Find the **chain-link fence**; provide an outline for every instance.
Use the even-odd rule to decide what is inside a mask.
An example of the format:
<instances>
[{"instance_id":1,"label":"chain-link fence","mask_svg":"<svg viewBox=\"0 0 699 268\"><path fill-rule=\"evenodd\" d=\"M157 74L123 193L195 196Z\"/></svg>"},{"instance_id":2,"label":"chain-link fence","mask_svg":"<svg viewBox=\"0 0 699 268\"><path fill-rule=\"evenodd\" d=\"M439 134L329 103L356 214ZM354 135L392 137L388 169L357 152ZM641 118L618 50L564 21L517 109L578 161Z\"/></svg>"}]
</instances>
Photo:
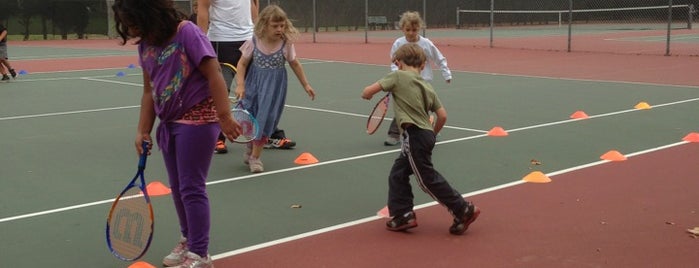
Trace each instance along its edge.
<instances>
[{"instance_id":1,"label":"chain-link fence","mask_svg":"<svg viewBox=\"0 0 699 268\"><path fill-rule=\"evenodd\" d=\"M427 0L375 1L361 0L339 1L309 0L283 0L269 1L261 0L262 6L272 3L282 6L302 32L308 33L305 37L312 42L359 42L390 43L402 34L397 24L403 11L418 11L427 24L421 33L436 43L445 45L510 48L555 51L602 52L609 53L675 55L699 55L699 32L693 27L696 17L698 0L497 0Z\"/></svg>"},{"instance_id":2,"label":"chain-link fence","mask_svg":"<svg viewBox=\"0 0 699 268\"><path fill-rule=\"evenodd\" d=\"M7 27L9 35L20 36L22 40L45 39L70 39L103 38L115 36L113 15L110 10L115 0L0 0L0 22ZM186 14L190 14L192 10L191 0L173 0L177 8Z\"/></svg>"},{"instance_id":3,"label":"chain-link fence","mask_svg":"<svg viewBox=\"0 0 699 268\"><path fill-rule=\"evenodd\" d=\"M471 6L457 10L457 28L464 29L468 32L480 32L482 36L488 36L486 44L481 37L479 45L491 47L565 51L581 51L635 54L694 55L699 54L699 32L693 30L696 13L696 1L662 0L618 1L580 1L566 0L550 1L540 0L515 3L503 0L473 2Z\"/></svg>"},{"instance_id":4,"label":"chain-link fence","mask_svg":"<svg viewBox=\"0 0 699 268\"><path fill-rule=\"evenodd\" d=\"M418 11L425 21L425 28L421 33L439 45L490 47L566 51L578 51L647 54L699 55L699 33L694 25L698 0L457 0L260 0L261 9L270 4L280 5L288 14L297 28L303 33L302 42L323 42L390 43L402 34L397 24L401 14L406 11ZM0 7L0 19L8 28L10 34L23 35L23 39L94 38L114 37L112 6L114 0L2 0L10 2ZM191 14L193 0L174 0L182 13Z\"/></svg>"}]
</instances>

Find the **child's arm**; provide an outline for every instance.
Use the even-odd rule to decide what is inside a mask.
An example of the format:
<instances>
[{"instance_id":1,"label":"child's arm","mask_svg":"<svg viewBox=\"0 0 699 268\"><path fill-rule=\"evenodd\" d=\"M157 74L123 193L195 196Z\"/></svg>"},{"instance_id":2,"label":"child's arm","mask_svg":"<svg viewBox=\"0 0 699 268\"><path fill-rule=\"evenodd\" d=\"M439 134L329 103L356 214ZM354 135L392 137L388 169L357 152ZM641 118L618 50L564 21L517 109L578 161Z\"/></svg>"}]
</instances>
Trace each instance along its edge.
<instances>
[{"instance_id":1,"label":"child's arm","mask_svg":"<svg viewBox=\"0 0 699 268\"><path fill-rule=\"evenodd\" d=\"M397 40L396 40L392 46L390 52L390 57L391 61L390 68L392 72L400 69L395 60L394 59L394 55L396 51L402 44Z\"/></svg>"},{"instance_id":2,"label":"child's arm","mask_svg":"<svg viewBox=\"0 0 699 268\"><path fill-rule=\"evenodd\" d=\"M451 72L448 66L446 57L442 54L438 48L432 43L431 46L431 52L433 53L429 53L434 57L431 60L441 69L443 78L444 78L447 83L451 83L452 76Z\"/></svg>"},{"instance_id":3,"label":"child's arm","mask_svg":"<svg viewBox=\"0 0 699 268\"><path fill-rule=\"evenodd\" d=\"M142 153L142 142L147 141L150 143L149 150L152 145L152 139L150 135L153 126L155 121L155 115L153 98L152 93L152 89L148 73L144 69L143 74L143 92L141 100L139 121L137 128L137 135L135 141L135 146L138 154L141 155Z\"/></svg>"},{"instance_id":4,"label":"child's arm","mask_svg":"<svg viewBox=\"0 0 699 268\"><path fill-rule=\"evenodd\" d=\"M379 83L377 82L374 83L366 87L365 88L362 93L361 96L362 98L366 100L370 100L373 96L374 95L383 89Z\"/></svg>"},{"instance_id":5,"label":"child's arm","mask_svg":"<svg viewBox=\"0 0 699 268\"><path fill-rule=\"evenodd\" d=\"M300 63L297 59L293 59L295 60L289 62L290 66L294 72L304 89L311 99L313 101L315 97L315 93L313 89L307 80L301 64Z\"/></svg>"},{"instance_id":6,"label":"child's arm","mask_svg":"<svg viewBox=\"0 0 699 268\"><path fill-rule=\"evenodd\" d=\"M447 119L447 114L446 110L443 106L442 108L440 108L436 111L435 112L437 116L433 131L436 136L441 130L445 124Z\"/></svg>"},{"instance_id":7,"label":"child's arm","mask_svg":"<svg viewBox=\"0 0 699 268\"><path fill-rule=\"evenodd\" d=\"M228 98L228 93L226 88L226 84L220 69L220 64L216 58L208 57L203 59L199 65L198 70L208 79L210 94L213 99L221 130L229 140L233 140L242 132L242 128L240 126L232 117L230 110L230 101Z\"/></svg>"},{"instance_id":8,"label":"child's arm","mask_svg":"<svg viewBox=\"0 0 699 268\"><path fill-rule=\"evenodd\" d=\"M245 90L245 78L247 69L250 62L252 58L243 56L239 60L236 69L238 70L235 76L236 82L236 87L234 91L237 100L241 100L244 98Z\"/></svg>"}]
</instances>

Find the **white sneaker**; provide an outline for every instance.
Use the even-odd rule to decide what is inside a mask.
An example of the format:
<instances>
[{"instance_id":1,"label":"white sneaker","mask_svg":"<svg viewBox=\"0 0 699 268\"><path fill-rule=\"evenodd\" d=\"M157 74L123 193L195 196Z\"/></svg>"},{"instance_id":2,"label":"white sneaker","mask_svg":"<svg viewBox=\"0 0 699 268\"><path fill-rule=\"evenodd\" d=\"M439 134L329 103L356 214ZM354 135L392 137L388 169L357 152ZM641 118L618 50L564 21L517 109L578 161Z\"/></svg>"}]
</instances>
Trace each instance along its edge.
<instances>
[{"instance_id":1,"label":"white sneaker","mask_svg":"<svg viewBox=\"0 0 699 268\"><path fill-rule=\"evenodd\" d=\"M166 267L171 267L176 266L182 264L185 260L186 255L188 251L187 244L186 246L187 238L181 237L178 243L172 250L169 255L165 256L163 260L163 265Z\"/></svg>"},{"instance_id":2,"label":"white sneaker","mask_svg":"<svg viewBox=\"0 0 699 268\"><path fill-rule=\"evenodd\" d=\"M184 262L180 265L175 267L178 268L214 268L213 261L212 261L210 256L208 254L206 257L202 257L196 254L191 252L187 252Z\"/></svg>"},{"instance_id":3,"label":"white sneaker","mask_svg":"<svg viewBox=\"0 0 699 268\"><path fill-rule=\"evenodd\" d=\"M251 155L248 159L249 167L251 172L254 173L259 173L264 171L263 164L261 160L252 156Z\"/></svg>"},{"instance_id":4,"label":"white sneaker","mask_svg":"<svg viewBox=\"0 0 699 268\"><path fill-rule=\"evenodd\" d=\"M384 142L384 145L387 146L395 146L400 144L400 140L396 137L388 136Z\"/></svg>"}]
</instances>

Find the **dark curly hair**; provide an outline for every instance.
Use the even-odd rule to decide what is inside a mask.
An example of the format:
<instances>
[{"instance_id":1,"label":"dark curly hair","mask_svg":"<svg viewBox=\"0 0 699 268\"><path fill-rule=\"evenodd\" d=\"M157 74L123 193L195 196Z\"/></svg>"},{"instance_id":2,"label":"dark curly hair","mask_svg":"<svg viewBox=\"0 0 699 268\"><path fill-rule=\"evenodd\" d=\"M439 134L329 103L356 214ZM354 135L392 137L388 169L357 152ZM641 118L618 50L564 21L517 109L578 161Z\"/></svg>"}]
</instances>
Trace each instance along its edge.
<instances>
[{"instance_id":1,"label":"dark curly hair","mask_svg":"<svg viewBox=\"0 0 699 268\"><path fill-rule=\"evenodd\" d=\"M116 31L122 39L122 44L126 44L127 40L134 38L140 38L139 42L145 42L150 45L163 46L176 33L179 22L185 19L186 15L175 8L172 0L116 0L112 6L114 13ZM129 33L129 28L135 29L135 33ZM134 34L135 36L129 35Z\"/></svg>"}]
</instances>

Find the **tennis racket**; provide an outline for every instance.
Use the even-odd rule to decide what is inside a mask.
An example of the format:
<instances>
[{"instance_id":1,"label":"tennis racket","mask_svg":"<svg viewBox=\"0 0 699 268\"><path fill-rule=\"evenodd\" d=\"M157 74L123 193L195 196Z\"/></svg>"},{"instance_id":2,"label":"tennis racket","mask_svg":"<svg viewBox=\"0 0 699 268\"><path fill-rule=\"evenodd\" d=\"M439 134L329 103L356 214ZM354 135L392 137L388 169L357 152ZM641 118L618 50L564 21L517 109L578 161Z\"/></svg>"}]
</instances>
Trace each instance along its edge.
<instances>
[{"instance_id":1,"label":"tennis racket","mask_svg":"<svg viewBox=\"0 0 699 268\"><path fill-rule=\"evenodd\" d=\"M373 134L377 131L383 120L387 112L390 102L390 92L378 101L368 118L367 123L367 132L369 135Z\"/></svg>"},{"instance_id":2,"label":"tennis racket","mask_svg":"<svg viewBox=\"0 0 699 268\"><path fill-rule=\"evenodd\" d=\"M234 118L242 128L242 132L240 134L233 142L240 143L246 143L250 142L258 137L260 130L259 126L257 121L251 113L244 109L242 105L242 101L231 99L232 103L236 103L234 107L231 112Z\"/></svg>"},{"instance_id":3,"label":"tennis racket","mask_svg":"<svg viewBox=\"0 0 699 268\"><path fill-rule=\"evenodd\" d=\"M220 63L220 65L222 73L228 92L235 89L236 85L235 76L237 73L237 68L231 64L227 63Z\"/></svg>"},{"instance_id":4,"label":"tennis racket","mask_svg":"<svg viewBox=\"0 0 699 268\"><path fill-rule=\"evenodd\" d=\"M152 239L154 226L154 218L153 211L149 196L146 190L144 175L144 171L148 152L148 142L144 141L142 145L143 151L139 160L137 173L121 193L117 197L113 203L108 215L106 227L106 240L109 250L118 258L125 261L132 261L141 258L145 253L150 245Z\"/></svg>"}]
</instances>

